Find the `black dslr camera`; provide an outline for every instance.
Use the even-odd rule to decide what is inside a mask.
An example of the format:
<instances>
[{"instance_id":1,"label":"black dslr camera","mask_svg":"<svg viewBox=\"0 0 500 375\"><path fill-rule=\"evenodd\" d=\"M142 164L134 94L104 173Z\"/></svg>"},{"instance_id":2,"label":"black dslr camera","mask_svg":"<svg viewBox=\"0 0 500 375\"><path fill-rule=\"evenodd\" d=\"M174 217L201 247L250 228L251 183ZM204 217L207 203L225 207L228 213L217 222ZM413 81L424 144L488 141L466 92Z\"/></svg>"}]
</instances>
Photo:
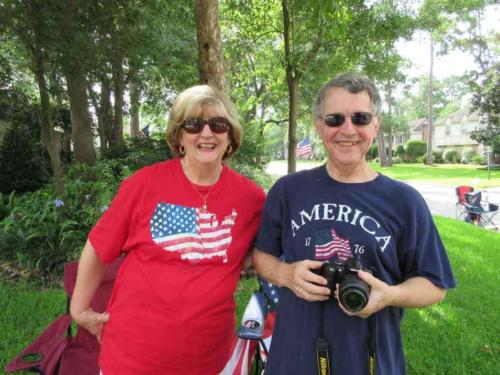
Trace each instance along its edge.
<instances>
[{"instance_id":1,"label":"black dslr camera","mask_svg":"<svg viewBox=\"0 0 500 375\"><path fill-rule=\"evenodd\" d=\"M332 299L338 282L339 284L339 295L340 301L345 308L352 312L357 312L361 310L367 305L371 287L362 280L357 277L357 270L363 270L372 273L371 270L363 269L360 258L358 257L349 258L343 263L337 260L324 262L321 268L316 273L328 280L327 286L331 291Z\"/></svg>"}]
</instances>

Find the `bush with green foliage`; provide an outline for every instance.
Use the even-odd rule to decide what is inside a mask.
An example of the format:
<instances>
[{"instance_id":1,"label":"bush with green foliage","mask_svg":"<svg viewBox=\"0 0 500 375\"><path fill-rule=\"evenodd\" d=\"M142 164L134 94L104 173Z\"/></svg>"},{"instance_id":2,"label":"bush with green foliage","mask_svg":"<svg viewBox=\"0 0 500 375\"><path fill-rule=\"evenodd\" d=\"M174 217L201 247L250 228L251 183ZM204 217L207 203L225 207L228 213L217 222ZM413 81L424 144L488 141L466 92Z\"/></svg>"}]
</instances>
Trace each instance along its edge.
<instances>
[{"instance_id":1,"label":"bush with green foliage","mask_svg":"<svg viewBox=\"0 0 500 375\"><path fill-rule=\"evenodd\" d=\"M468 147L462 150L460 162L464 164L467 164L471 163L474 156L477 156L477 152L472 148Z\"/></svg>"},{"instance_id":2,"label":"bush with green foliage","mask_svg":"<svg viewBox=\"0 0 500 375\"><path fill-rule=\"evenodd\" d=\"M479 165L482 164L486 164L486 160L483 156L479 155L477 155L472 158L472 163L475 164Z\"/></svg>"},{"instance_id":3,"label":"bush with green foliage","mask_svg":"<svg viewBox=\"0 0 500 375\"><path fill-rule=\"evenodd\" d=\"M394 153L395 156L401 158L399 159L404 160L405 154L405 150L404 145L400 144L396 146Z\"/></svg>"},{"instance_id":4,"label":"bush with green foliage","mask_svg":"<svg viewBox=\"0 0 500 375\"><path fill-rule=\"evenodd\" d=\"M378 157L379 155L379 149L378 144L372 144L367 154L367 160L371 160L370 161Z\"/></svg>"},{"instance_id":5,"label":"bush with green foliage","mask_svg":"<svg viewBox=\"0 0 500 375\"><path fill-rule=\"evenodd\" d=\"M432 154L433 163L440 164L444 163L443 152L438 150L434 150Z\"/></svg>"},{"instance_id":6,"label":"bush with green foliage","mask_svg":"<svg viewBox=\"0 0 500 375\"><path fill-rule=\"evenodd\" d=\"M414 162L418 159L417 158L422 156L425 155L427 147L426 143L422 141L410 140L408 141L407 141L404 148L405 150L405 160L410 162Z\"/></svg>"},{"instance_id":7,"label":"bush with green foliage","mask_svg":"<svg viewBox=\"0 0 500 375\"><path fill-rule=\"evenodd\" d=\"M89 231L106 208L116 191L122 176L116 178L112 162L104 161L93 167L78 164L70 167L64 178L65 190L62 197L54 199L53 185L49 185L39 190L16 197L14 206L8 215L0 223L0 258L14 263L21 269L28 270L27 274L35 280L43 283L57 279L62 274L62 266L65 262L77 259Z\"/></svg>"},{"instance_id":8,"label":"bush with green foliage","mask_svg":"<svg viewBox=\"0 0 500 375\"><path fill-rule=\"evenodd\" d=\"M13 124L6 133L0 151L0 192L7 193L14 191L21 193L38 189L48 180L48 174L46 162L44 156L44 150L38 139L34 138L33 134L27 126L20 124Z\"/></svg>"},{"instance_id":9,"label":"bush with green foliage","mask_svg":"<svg viewBox=\"0 0 500 375\"><path fill-rule=\"evenodd\" d=\"M452 149L446 149L443 153L443 158L445 162L450 163L457 163L459 159L458 153L456 150Z\"/></svg>"},{"instance_id":10,"label":"bush with green foliage","mask_svg":"<svg viewBox=\"0 0 500 375\"><path fill-rule=\"evenodd\" d=\"M398 164L402 163L402 159L398 156L394 156L392 159L393 164Z\"/></svg>"}]
</instances>

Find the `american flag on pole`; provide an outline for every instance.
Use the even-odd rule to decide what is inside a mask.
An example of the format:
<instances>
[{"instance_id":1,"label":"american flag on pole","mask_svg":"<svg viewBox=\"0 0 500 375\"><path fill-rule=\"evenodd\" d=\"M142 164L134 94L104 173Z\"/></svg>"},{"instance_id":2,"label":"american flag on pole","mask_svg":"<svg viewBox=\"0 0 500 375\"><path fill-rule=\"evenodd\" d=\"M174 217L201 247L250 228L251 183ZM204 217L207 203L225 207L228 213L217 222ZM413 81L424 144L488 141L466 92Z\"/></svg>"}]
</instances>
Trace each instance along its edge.
<instances>
[{"instance_id":1,"label":"american flag on pole","mask_svg":"<svg viewBox=\"0 0 500 375\"><path fill-rule=\"evenodd\" d=\"M234 224L237 215L234 209L230 215L226 216L220 225L219 225L216 215L197 208L161 203L158 204L150 221L150 230L153 240L166 251L180 253L181 259L186 259L193 262L220 257L223 263L227 263L227 250L232 240L231 230Z\"/></svg>"},{"instance_id":2,"label":"american flag on pole","mask_svg":"<svg viewBox=\"0 0 500 375\"><path fill-rule=\"evenodd\" d=\"M146 126L140 130L139 129L138 138L141 139L148 139L149 137L149 125Z\"/></svg>"},{"instance_id":3,"label":"american flag on pole","mask_svg":"<svg viewBox=\"0 0 500 375\"><path fill-rule=\"evenodd\" d=\"M352 257L352 251L349 244L349 240L345 239L338 235L333 228L319 231L315 232L315 258L318 260L327 260L333 257L337 257L342 262Z\"/></svg>"},{"instance_id":4,"label":"american flag on pole","mask_svg":"<svg viewBox=\"0 0 500 375\"><path fill-rule=\"evenodd\" d=\"M311 143L309 137L306 137L301 141L297 144L296 151L296 156L308 156L312 154L312 150Z\"/></svg>"},{"instance_id":5,"label":"american flag on pole","mask_svg":"<svg viewBox=\"0 0 500 375\"><path fill-rule=\"evenodd\" d=\"M234 338L232 352L231 356L223 369L219 375L248 375L252 367L252 364L257 348L259 349L260 356L264 364L267 360L267 353L270 347L272 338L272 334L274 327L276 315L275 311L267 313L264 325L264 331L262 339L266 348L265 350L257 340L243 339L236 336Z\"/></svg>"}]
</instances>

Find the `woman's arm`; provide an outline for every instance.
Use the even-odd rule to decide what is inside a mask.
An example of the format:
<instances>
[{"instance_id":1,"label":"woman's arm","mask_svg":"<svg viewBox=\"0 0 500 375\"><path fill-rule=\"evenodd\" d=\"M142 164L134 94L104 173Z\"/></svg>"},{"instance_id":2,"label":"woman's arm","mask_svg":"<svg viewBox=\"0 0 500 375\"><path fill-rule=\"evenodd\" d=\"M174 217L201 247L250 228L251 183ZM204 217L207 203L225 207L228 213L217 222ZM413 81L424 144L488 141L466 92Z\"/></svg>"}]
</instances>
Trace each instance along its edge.
<instances>
[{"instance_id":1,"label":"woman's arm","mask_svg":"<svg viewBox=\"0 0 500 375\"><path fill-rule=\"evenodd\" d=\"M71 300L70 309L70 313L72 317L77 323L85 328L91 333L97 337L100 342L103 324L108 321L109 317L108 313L99 313L92 310L90 306L92 299L103 278L106 267L106 265L100 261L91 243L88 239L81 254L79 262L75 288Z\"/></svg>"}]
</instances>

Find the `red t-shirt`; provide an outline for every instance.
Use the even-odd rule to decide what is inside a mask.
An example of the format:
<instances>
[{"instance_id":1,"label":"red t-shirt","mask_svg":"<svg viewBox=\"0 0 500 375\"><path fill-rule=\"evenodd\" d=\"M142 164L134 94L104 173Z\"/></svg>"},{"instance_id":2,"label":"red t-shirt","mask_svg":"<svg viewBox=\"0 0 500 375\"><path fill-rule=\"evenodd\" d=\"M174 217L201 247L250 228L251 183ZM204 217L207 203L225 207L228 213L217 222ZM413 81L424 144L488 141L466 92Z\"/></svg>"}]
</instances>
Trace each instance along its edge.
<instances>
[{"instance_id":1,"label":"red t-shirt","mask_svg":"<svg viewBox=\"0 0 500 375\"><path fill-rule=\"evenodd\" d=\"M99 363L104 375L149 374L218 374L229 358L235 323L235 308L234 295L243 259L252 246L259 224L261 211L265 197L264 192L250 180L224 166L218 182L211 188L195 186L202 196L207 195L207 211L202 210L203 199L193 188L182 171L179 158L143 168L123 182L111 205L90 233L89 238L99 257L105 263L112 262L123 250L126 256L117 276L115 286L108 307L110 318L104 329Z\"/></svg>"}]
</instances>

